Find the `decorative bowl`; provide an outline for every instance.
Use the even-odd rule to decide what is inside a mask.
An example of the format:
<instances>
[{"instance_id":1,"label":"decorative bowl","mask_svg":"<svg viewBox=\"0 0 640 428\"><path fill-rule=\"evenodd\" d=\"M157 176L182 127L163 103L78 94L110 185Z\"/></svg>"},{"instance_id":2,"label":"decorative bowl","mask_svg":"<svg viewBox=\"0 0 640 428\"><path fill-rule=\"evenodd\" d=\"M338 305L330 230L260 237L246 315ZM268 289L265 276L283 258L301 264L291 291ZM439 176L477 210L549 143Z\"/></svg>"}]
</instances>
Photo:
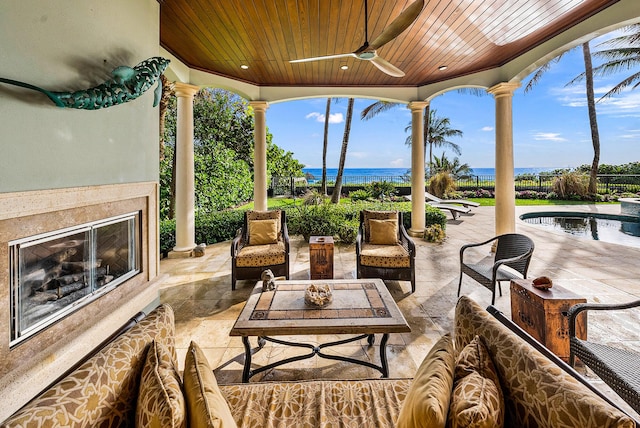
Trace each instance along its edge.
<instances>
[{"instance_id":1,"label":"decorative bowl","mask_svg":"<svg viewBox=\"0 0 640 428\"><path fill-rule=\"evenodd\" d=\"M333 297L331 287L327 284L312 284L307 287L305 294L305 303L311 306L318 307L325 307L333 301Z\"/></svg>"}]
</instances>

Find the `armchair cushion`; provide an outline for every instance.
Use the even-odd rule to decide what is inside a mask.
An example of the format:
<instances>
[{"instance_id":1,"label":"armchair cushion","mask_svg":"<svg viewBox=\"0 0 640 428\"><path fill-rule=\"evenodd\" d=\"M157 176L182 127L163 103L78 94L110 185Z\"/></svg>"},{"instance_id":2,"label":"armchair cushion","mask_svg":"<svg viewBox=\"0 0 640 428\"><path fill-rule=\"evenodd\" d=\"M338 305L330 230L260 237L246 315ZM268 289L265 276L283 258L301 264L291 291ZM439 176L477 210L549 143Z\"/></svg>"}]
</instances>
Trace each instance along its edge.
<instances>
[{"instance_id":1,"label":"armchair cushion","mask_svg":"<svg viewBox=\"0 0 640 428\"><path fill-rule=\"evenodd\" d=\"M395 219L397 222L398 216L397 211L375 211L363 210L364 238L365 242L370 242L371 237L370 220L391 220Z\"/></svg>"},{"instance_id":2,"label":"armchair cushion","mask_svg":"<svg viewBox=\"0 0 640 428\"><path fill-rule=\"evenodd\" d=\"M274 219L267 219L263 220L252 220L248 222L249 234L249 245L256 245L275 244L278 239L278 228L277 224L278 220Z\"/></svg>"},{"instance_id":3,"label":"armchair cushion","mask_svg":"<svg viewBox=\"0 0 640 428\"><path fill-rule=\"evenodd\" d=\"M274 244L260 245L250 245L242 248L238 253L236 260L236 267L256 267L282 264L286 262L286 251L284 241L278 241Z\"/></svg>"},{"instance_id":4,"label":"armchair cushion","mask_svg":"<svg viewBox=\"0 0 640 428\"><path fill-rule=\"evenodd\" d=\"M247 222L249 223L255 220L276 220L277 230L277 234L279 235L281 231L281 210L272 210L262 211L248 210L247 213Z\"/></svg>"},{"instance_id":5,"label":"armchair cushion","mask_svg":"<svg viewBox=\"0 0 640 428\"><path fill-rule=\"evenodd\" d=\"M378 220L373 219L369 220L370 232L370 243L378 245L394 245L398 243L398 228L397 219L390 219Z\"/></svg>"},{"instance_id":6,"label":"armchair cushion","mask_svg":"<svg viewBox=\"0 0 640 428\"><path fill-rule=\"evenodd\" d=\"M363 244L360 255L360 263L365 266L392 268L407 268L411 267L411 261L410 254L400 245L385 245Z\"/></svg>"}]
</instances>

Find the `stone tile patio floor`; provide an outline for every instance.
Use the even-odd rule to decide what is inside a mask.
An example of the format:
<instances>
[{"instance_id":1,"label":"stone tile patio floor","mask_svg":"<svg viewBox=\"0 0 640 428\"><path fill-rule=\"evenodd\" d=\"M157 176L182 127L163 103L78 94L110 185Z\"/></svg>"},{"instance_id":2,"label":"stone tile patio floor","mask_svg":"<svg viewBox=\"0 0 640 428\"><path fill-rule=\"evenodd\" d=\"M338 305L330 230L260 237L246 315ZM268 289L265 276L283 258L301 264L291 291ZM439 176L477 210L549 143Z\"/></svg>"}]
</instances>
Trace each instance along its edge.
<instances>
[{"instance_id":1,"label":"stone tile patio floor","mask_svg":"<svg viewBox=\"0 0 640 428\"><path fill-rule=\"evenodd\" d=\"M203 348L219 382L223 384L240 382L244 350L240 337L230 337L229 333L255 282L239 280L236 291L231 290L230 241L207 246L205 257L184 259L163 259L160 264L160 302L171 304L176 313L177 347L181 371L187 347L192 339ZM416 293L410 294L410 282L386 281L387 286L412 329L411 333L391 335L387 350L391 377L413 377L421 361L438 338L447 331L451 333L459 273L459 249L463 244L484 241L494 236L494 207L479 207L453 221L448 213L447 237L444 243L436 245L416 238ZM517 218L521 213L535 211L585 211L619 214L620 205L543 206L516 207L516 231L530 236L535 242L535 249L529 271L529 278L544 275L549 276L554 282L586 298L588 302L623 302L640 299L640 248L589 240L527 224ZM323 359L318 356L269 370L256 376L251 380L350 379L379 377L379 372L366 367L338 361ZM611 314L593 313L589 315L588 332L590 339L618 344L640 352L640 310ZM308 244L299 236L291 236L290 266L292 279L309 279L309 259ZM334 258L334 278L356 278L355 246L336 244ZM326 350L380 364L378 346L370 347L364 340ZM308 351L269 343L253 356L253 364L260 365ZM491 293L465 275L461 290L483 306L491 304ZM509 286L503 282L503 296L496 298L496 307L510 316ZM583 368L582 372L597 386L628 409L630 409L594 375ZM303 339L307 343L321 343L337 339L333 337L310 336ZM488 256L490 250L486 247L475 253L475 257Z\"/></svg>"}]
</instances>

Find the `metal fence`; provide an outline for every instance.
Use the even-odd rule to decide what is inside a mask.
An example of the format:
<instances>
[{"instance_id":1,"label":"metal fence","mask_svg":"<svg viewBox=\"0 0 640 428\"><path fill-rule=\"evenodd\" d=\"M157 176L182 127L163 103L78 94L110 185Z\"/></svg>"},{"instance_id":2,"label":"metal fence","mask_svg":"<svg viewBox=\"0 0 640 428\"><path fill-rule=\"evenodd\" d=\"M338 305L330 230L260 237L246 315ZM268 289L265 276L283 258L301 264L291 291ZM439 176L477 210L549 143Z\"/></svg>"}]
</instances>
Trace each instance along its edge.
<instances>
[{"instance_id":1,"label":"metal fence","mask_svg":"<svg viewBox=\"0 0 640 428\"><path fill-rule=\"evenodd\" d=\"M409 175L397 176L371 176L365 175L359 176L349 175L343 177L342 186L345 193L356 189L363 188L371 183L384 181L393 184L397 189L399 194L410 194L411 180ZM311 179L303 177L281 177L273 176L271 182L270 192L273 196L286 195L299 195L309 189L319 189L321 185L321 178L315 178ZM598 193L602 194L627 192L634 193L640 192L640 175L624 175L598 174ZM551 192L556 176L547 174L515 176L515 191L521 191ZM468 190L486 190L491 191L495 190L495 175L473 175L456 180L457 189L461 191ZM327 176L327 185L329 192L333 189L336 179L335 175Z\"/></svg>"}]
</instances>

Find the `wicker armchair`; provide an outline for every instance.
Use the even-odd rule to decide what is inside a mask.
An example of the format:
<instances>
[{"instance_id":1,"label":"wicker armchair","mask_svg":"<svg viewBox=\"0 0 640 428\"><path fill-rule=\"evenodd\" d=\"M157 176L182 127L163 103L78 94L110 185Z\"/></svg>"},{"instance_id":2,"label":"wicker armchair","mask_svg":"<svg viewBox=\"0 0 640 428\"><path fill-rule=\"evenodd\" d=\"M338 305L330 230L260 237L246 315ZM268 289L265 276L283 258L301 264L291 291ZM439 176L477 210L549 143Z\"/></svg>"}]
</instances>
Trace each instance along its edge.
<instances>
[{"instance_id":1,"label":"wicker armchair","mask_svg":"<svg viewBox=\"0 0 640 428\"><path fill-rule=\"evenodd\" d=\"M500 282L515 279L526 278L527 273L534 248L534 243L530 238L524 235L515 233L500 235L483 242L461 246L460 252L460 275L457 295L460 296L463 274L468 275L483 286L492 291L492 298L491 305L495 304L495 291L497 282L500 296L502 296ZM464 253L467 249L488 244L497 241L494 259L484 259L477 263L471 263L465 262Z\"/></svg>"},{"instance_id":2,"label":"wicker armchair","mask_svg":"<svg viewBox=\"0 0 640 428\"><path fill-rule=\"evenodd\" d=\"M360 224L356 241L357 278L375 278L411 281L412 294L415 291L415 244L409 237L403 224L403 217L401 212L393 211L369 211L365 210L360 212ZM395 227L392 234L387 234L386 239L379 239L384 237L379 227L386 228L385 223L389 221ZM373 237L379 230L380 234ZM373 223L373 232L371 220Z\"/></svg>"},{"instance_id":3,"label":"wicker armchair","mask_svg":"<svg viewBox=\"0 0 640 428\"><path fill-rule=\"evenodd\" d=\"M576 317L584 311L593 310L605 311L610 310L620 310L640 307L640 299L632 302L621 304L606 304L584 303L573 306L568 310L570 349L569 363L573 368L576 356L609 386L636 411L640 413L640 354L630 351L584 340L576 337Z\"/></svg>"},{"instance_id":4,"label":"wicker armchair","mask_svg":"<svg viewBox=\"0 0 640 428\"><path fill-rule=\"evenodd\" d=\"M260 280L263 270L270 269L276 277L283 276L289 280L289 237L287 228L285 211L279 210L271 211L245 211L243 227L239 229L231 245L232 269L232 290L235 290L237 280L255 279ZM252 239L251 231L255 232Z\"/></svg>"}]
</instances>

